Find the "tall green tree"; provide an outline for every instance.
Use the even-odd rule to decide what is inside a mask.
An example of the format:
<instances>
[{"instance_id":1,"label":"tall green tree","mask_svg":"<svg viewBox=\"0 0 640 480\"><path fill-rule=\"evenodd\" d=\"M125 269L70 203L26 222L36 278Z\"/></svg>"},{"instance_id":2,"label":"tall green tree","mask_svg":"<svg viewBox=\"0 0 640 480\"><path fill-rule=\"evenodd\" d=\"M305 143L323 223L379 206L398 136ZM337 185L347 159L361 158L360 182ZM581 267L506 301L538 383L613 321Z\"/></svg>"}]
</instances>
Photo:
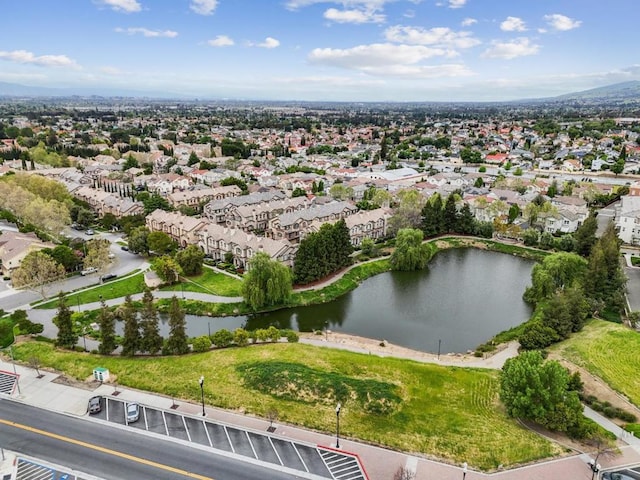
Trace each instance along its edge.
<instances>
[{"instance_id":1,"label":"tall green tree","mask_svg":"<svg viewBox=\"0 0 640 480\"><path fill-rule=\"evenodd\" d=\"M577 230L574 235L575 245L575 252L584 257L588 257L590 254L593 246L597 240L596 236L597 226L597 221L595 215L591 214Z\"/></svg>"},{"instance_id":2,"label":"tall green tree","mask_svg":"<svg viewBox=\"0 0 640 480\"><path fill-rule=\"evenodd\" d=\"M115 349L117 345L116 343L115 330L115 318L112 312L107 308L106 303L102 299L100 312L98 316L98 321L100 328L101 338L101 342L99 345L98 350L100 354L107 355L111 354Z\"/></svg>"},{"instance_id":3,"label":"tall green tree","mask_svg":"<svg viewBox=\"0 0 640 480\"><path fill-rule=\"evenodd\" d=\"M175 254L175 259L182 269L184 275L190 276L202 274L202 272L204 257L204 252L195 245L190 245Z\"/></svg>"},{"instance_id":4,"label":"tall green tree","mask_svg":"<svg viewBox=\"0 0 640 480\"><path fill-rule=\"evenodd\" d=\"M593 247L589 259L588 265L583 284L587 295L592 299L610 308L620 310L624 304L624 294L626 287L626 279L620 263L620 248L621 242L617 236L613 222L611 222Z\"/></svg>"},{"instance_id":5,"label":"tall green tree","mask_svg":"<svg viewBox=\"0 0 640 480\"><path fill-rule=\"evenodd\" d=\"M140 350L141 338L137 312L132 302L131 296L127 295L125 298L125 302L119 310L119 316L124 323L124 333L122 345L122 356L133 356Z\"/></svg>"},{"instance_id":6,"label":"tall green tree","mask_svg":"<svg viewBox=\"0 0 640 480\"><path fill-rule=\"evenodd\" d=\"M162 349L163 340L159 332L159 322L158 313L154 303L154 298L151 290L147 287L144 292L142 300L142 308L140 314L140 323L141 334L139 350L153 355Z\"/></svg>"},{"instance_id":7,"label":"tall green tree","mask_svg":"<svg viewBox=\"0 0 640 480\"><path fill-rule=\"evenodd\" d=\"M576 392L569 390L569 384L570 376L567 370L556 361L544 361L541 352L533 350L525 352L506 361L502 371L500 390L500 398L504 404L510 416L533 421L552 430L565 432L574 428L582 421L582 406Z\"/></svg>"},{"instance_id":8,"label":"tall green tree","mask_svg":"<svg viewBox=\"0 0 640 480\"><path fill-rule=\"evenodd\" d=\"M52 322L57 326L58 330L56 341L57 346L68 349L73 349L78 340L78 336L75 332L73 326L72 315L70 310L66 303L67 299L64 293L60 291L58 298L58 306L57 313Z\"/></svg>"},{"instance_id":9,"label":"tall green tree","mask_svg":"<svg viewBox=\"0 0 640 480\"><path fill-rule=\"evenodd\" d=\"M169 235L164 232L155 231L148 234L147 241L148 249L158 255L170 254L174 252L177 248L177 244Z\"/></svg>"},{"instance_id":10,"label":"tall green tree","mask_svg":"<svg viewBox=\"0 0 640 480\"><path fill-rule=\"evenodd\" d=\"M554 294L557 290L567 288L573 285L577 282L581 282L587 267L587 261L577 254L562 252L549 255L543 259L541 263L537 263L532 270L532 285L528 287L524 294L525 300L532 303L536 303L549 297Z\"/></svg>"},{"instance_id":11,"label":"tall green tree","mask_svg":"<svg viewBox=\"0 0 640 480\"><path fill-rule=\"evenodd\" d=\"M423 243L423 231L415 229L401 229L396 236L396 245L390 259L392 269L396 270L407 271L423 269L431 258L433 254L430 244Z\"/></svg>"},{"instance_id":12,"label":"tall green tree","mask_svg":"<svg viewBox=\"0 0 640 480\"><path fill-rule=\"evenodd\" d=\"M476 233L476 222L468 203L465 202L458 215L457 222L457 233L466 235L470 235Z\"/></svg>"},{"instance_id":13,"label":"tall green tree","mask_svg":"<svg viewBox=\"0 0 640 480\"><path fill-rule=\"evenodd\" d=\"M249 271L245 274L242 286L242 293L245 301L252 309L256 310L260 308L279 304L285 301L291 293L292 287L292 280L291 273L288 267L277 261L271 259L268 254L258 251L250 261L249 267Z\"/></svg>"},{"instance_id":14,"label":"tall green tree","mask_svg":"<svg viewBox=\"0 0 640 480\"><path fill-rule=\"evenodd\" d=\"M542 310L541 318L543 325L552 328L558 335L560 339L566 339L572 332L576 332L581 330L589 314L589 305L580 286L575 285L565 290L558 290L547 302Z\"/></svg>"},{"instance_id":15,"label":"tall green tree","mask_svg":"<svg viewBox=\"0 0 640 480\"><path fill-rule=\"evenodd\" d=\"M440 234L444 232L444 216L442 198L438 193L436 193L430 197L422 209L422 229L426 237L432 237Z\"/></svg>"},{"instance_id":16,"label":"tall green tree","mask_svg":"<svg viewBox=\"0 0 640 480\"><path fill-rule=\"evenodd\" d=\"M453 233L457 231L459 216L457 209L456 202L456 198L454 194L450 194L447 198L444 206L443 217L443 226L444 232L449 233Z\"/></svg>"},{"instance_id":17,"label":"tall green tree","mask_svg":"<svg viewBox=\"0 0 640 480\"><path fill-rule=\"evenodd\" d=\"M128 235L128 246L129 250L133 253L137 253L148 254L149 250L148 241L148 237L150 233L149 229L144 226L139 226L131 229Z\"/></svg>"},{"instance_id":18,"label":"tall green tree","mask_svg":"<svg viewBox=\"0 0 640 480\"><path fill-rule=\"evenodd\" d=\"M189 352L188 339L186 333L186 329L185 314L175 294L171 299L171 302L169 308L169 335L166 344L166 352L170 354L184 354Z\"/></svg>"}]
</instances>

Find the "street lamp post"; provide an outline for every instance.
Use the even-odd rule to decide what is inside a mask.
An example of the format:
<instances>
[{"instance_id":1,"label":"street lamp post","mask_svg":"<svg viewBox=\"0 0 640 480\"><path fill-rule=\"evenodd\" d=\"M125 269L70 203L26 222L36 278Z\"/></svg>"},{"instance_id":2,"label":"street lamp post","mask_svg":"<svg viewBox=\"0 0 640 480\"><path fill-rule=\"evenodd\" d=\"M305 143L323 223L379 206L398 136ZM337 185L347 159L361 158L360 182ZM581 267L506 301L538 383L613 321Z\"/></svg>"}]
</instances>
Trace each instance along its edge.
<instances>
[{"instance_id":1,"label":"street lamp post","mask_svg":"<svg viewBox=\"0 0 640 480\"><path fill-rule=\"evenodd\" d=\"M464 462L463 465L463 480L465 479L468 469L468 467L467 462Z\"/></svg>"},{"instance_id":2,"label":"street lamp post","mask_svg":"<svg viewBox=\"0 0 640 480\"><path fill-rule=\"evenodd\" d=\"M202 412L202 417L206 416L204 398L204 391L203 387L204 383L204 376L201 376L199 380L199 382L201 390Z\"/></svg>"},{"instance_id":3,"label":"street lamp post","mask_svg":"<svg viewBox=\"0 0 640 480\"><path fill-rule=\"evenodd\" d=\"M596 474L600 471L601 467L601 466L597 461L599 454L598 455L595 460L591 459L588 463L592 471L592 475L591 480L593 480L596 478Z\"/></svg>"},{"instance_id":4,"label":"street lamp post","mask_svg":"<svg viewBox=\"0 0 640 480\"><path fill-rule=\"evenodd\" d=\"M338 449L340 448L339 441L339 420L341 408L341 404L339 401L336 407L336 421L337 419L336 428L336 448Z\"/></svg>"},{"instance_id":5,"label":"street lamp post","mask_svg":"<svg viewBox=\"0 0 640 480\"><path fill-rule=\"evenodd\" d=\"M15 379L16 377L16 384L19 396L21 393L19 382L19 379L16 368L15 361L13 353L13 345L16 341L17 336L16 333L16 328L18 328L17 324L12 327L13 340L9 347L10 355L12 363Z\"/></svg>"},{"instance_id":6,"label":"street lamp post","mask_svg":"<svg viewBox=\"0 0 640 480\"><path fill-rule=\"evenodd\" d=\"M326 321L324 322L325 332L325 340L328 341L328 321Z\"/></svg>"}]
</instances>

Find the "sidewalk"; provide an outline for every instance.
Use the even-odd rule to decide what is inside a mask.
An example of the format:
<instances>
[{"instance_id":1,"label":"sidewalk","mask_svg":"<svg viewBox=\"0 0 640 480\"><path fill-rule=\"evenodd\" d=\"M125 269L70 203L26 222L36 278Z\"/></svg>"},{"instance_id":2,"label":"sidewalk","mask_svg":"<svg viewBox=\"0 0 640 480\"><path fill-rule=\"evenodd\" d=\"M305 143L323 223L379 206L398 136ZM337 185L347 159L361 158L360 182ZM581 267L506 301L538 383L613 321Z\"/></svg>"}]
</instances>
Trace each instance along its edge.
<instances>
[{"instance_id":1,"label":"sidewalk","mask_svg":"<svg viewBox=\"0 0 640 480\"><path fill-rule=\"evenodd\" d=\"M19 378L20 393L15 392L13 397L25 403L54 411L80 416L86 414L88 398L95 395L111 396L117 390L120 399L136 401L142 404L169 410L175 402L172 398L134 390L111 384L93 385L87 383L87 389L60 383L62 379L58 374L41 370L42 378L38 378L35 370L19 365L15 365ZM371 480L392 480L398 467L405 466L417 472L414 480L459 480L462 476L461 466L452 466L418 457L340 438L341 449L359 455ZM501 480L519 480L588 479L587 455L576 455L570 456L520 468L488 474L469 471L464 480L473 480L494 478ZM238 413L210 407L205 409L209 419L237 426L266 432L269 421ZM327 446L336 445L334 436L276 423L276 435L298 441ZM622 439L633 444L622 448L622 455L600 461L604 468L640 462L640 440ZM176 400L177 411L188 414L198 415L202 406ZM13 372L13 364L0 360L0 370ZM4 472L9 456L5 454L8 459L0 464L0 473Z\"/></svg>"}]
</instances>

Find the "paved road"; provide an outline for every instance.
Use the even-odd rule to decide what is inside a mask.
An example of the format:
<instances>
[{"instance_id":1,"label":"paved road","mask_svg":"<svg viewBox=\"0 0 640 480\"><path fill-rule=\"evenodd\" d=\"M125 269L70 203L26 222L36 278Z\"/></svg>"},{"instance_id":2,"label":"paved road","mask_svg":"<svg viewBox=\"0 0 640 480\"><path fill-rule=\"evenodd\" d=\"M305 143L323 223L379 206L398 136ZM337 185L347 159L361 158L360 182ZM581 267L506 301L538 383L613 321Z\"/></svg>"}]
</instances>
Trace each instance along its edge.
<instances>
[{"instance_id":1,"label":"paved road","mask_svg":"<svg viewBox=\"0 0 640 480\"><path fill-rule=\"evenodd\" d=\"M121 234L104 233L100 235L96 235L92 238L105 238L113 242L111 246L111 251L115 256L109 267L104 273L113 273L122 276L136 269L144 269L148 267L148 263L143 257L122 250L115 242L121 239ZM26 290L4 289L4 291L0 291L0 308L9 311L18 308L24 308L31 303L43 299L40 295L34 292ZM49 295L55 295L60 291L69 292L99 283L99 274L92 274L85 276L77 275L60 282L53 283L49 290Z\"/></svg>"},{"instance_id":2,"label":"paved road","mask_svg":"<svg viewBox=\"0 0 640 480\"><path fill-rule=\"evenodd\" d=\"M277 471L216 454L209 450L195 448L182 443L170 442L146 435L36 408L8 400L0 401L0 444L9 450L60 464L110 480L132 479L141 480L181 480L190 478L224 480L290 480L302 477Z\"/></svg>"}]
</instances>

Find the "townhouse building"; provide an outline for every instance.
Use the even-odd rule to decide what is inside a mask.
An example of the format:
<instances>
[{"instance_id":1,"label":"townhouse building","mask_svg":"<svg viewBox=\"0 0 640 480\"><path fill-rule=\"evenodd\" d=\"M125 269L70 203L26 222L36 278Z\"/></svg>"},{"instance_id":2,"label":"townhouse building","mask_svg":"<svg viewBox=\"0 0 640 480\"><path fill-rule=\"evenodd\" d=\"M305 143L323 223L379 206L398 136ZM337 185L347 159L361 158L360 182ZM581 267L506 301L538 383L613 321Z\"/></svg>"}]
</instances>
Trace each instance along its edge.
<instances>
[{"instance_id":1,"label":"townhouse building","mask_svg":"<svg viewBox=\"0 0 640 480\"><path fill-rule=\"evenodd\" d=\"M167 195L167 199L174 208L178 208L181 206L186 206L197 207L204 202L208 202L212 200L223 200L229 198L240 196L243 191L236 185L211 188L210 187L198 189L199 188L175 191Z\"/></svg>"},{"instance_id":2,"label":"townhouse building","mask_svg":"<svg viewBox=\"0 0 640 480\"><path fill-rule=\"evenodd\" d=\"M177 242L180 247L184 248L190 245L197 245L199 240L198 231L209 223L205 219L192 217L173 212L168 212L163 210L157 209L146 217L145 222L146 227L152 232L164 232Z\"/></svg>"},{"instance_id":3,"label":"townhouse building","mask_svg":"<svg viewBox=\"0 0 640 480\"><path fill-rule=\"evenodd\" d=\"M266 230L270 220L281 215L309 208L316 204L313 199L305 197L295 197L255 204L233 206L227 211L226 222L226 227L242 230L248 232L262 232Z\"/></svg>"},{"instance_id":4,"label":"townhouse building","mask_svg":"<svg viewBox=\"0 0 640 480\"><path fill-rule=\"evenodd\" d=\"M265 234L267 237L279 240L284 239L293 242L299 242L308 232L311 225L315 222L320 223L324 223L328 222L332 223L355 214L359 210L356 206L348 202L342 201L336 201L323 204L315 205L310 208L283 214L270 220Z\"/></svg>"},{"instance_id":5,"label":"townhouse building","mask_svg":"<svg viewBox=\"0 0 640 480\"><path fill-rule=\"evenodd\" d=\"M271 201L284 199L286 196L284 192L277 190L269 190L264 192L262 191L240 196L210 201L204 208L203 212L206 218L217 224L226 224L227 213L234 207L246 205L257 205Z\"/></svg>"}]
</instances>

